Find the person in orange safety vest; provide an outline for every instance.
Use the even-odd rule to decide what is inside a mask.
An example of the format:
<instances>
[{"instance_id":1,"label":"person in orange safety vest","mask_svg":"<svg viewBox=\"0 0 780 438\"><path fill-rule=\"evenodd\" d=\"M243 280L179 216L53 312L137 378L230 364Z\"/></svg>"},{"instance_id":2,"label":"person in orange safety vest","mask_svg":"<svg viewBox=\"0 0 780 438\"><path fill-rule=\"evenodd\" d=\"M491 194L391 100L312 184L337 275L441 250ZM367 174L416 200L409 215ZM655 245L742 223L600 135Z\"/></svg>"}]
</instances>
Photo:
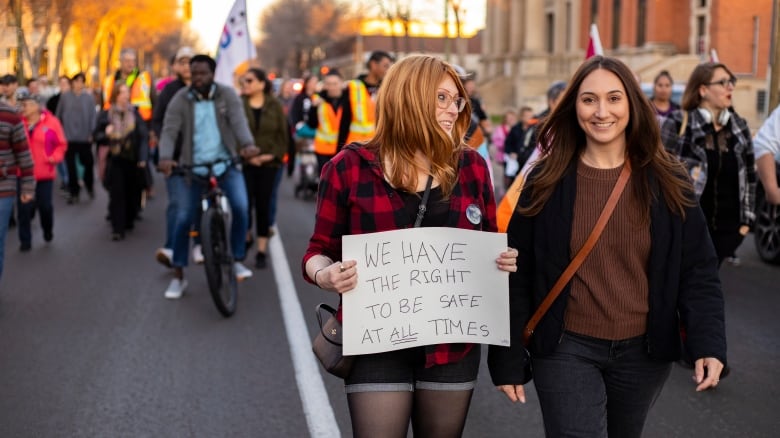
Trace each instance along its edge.
<instances>
[{"instance_id":1,"label":"person in orange safety vest","mask_svg":"<svg viewBox=\"0 0 780 438\"><path fill-rule=\"evenodd\" d=\"M349 125L343 124L342 128L347 130L346 144L367 141L373 137L375 128L376 116L375 97L383 78L394 61L393 57L389 53L382 51L373 51L366 64L369 73L361 75L347 83L346 92L349 99L348 117Z\"/></svg>"},{"instance_id":2,"label":"person in orange safety vest","mask_svg":"<svg viewBox=\"0 0 780 438\"><path fill-rule=\"evenodd\" d=\"M343 77L336 69L331 69L323 79L323 93L312 95L312 105L309 111L308 125L316 130L313 142L314 151L317 157L320 172L326 162L332 158L343 146L345 137L340 135L340 129L343 120L345 109L348 105L344 95Z\"/></svg>"},{"instance_id":3,"label":"person in orange safety vest","mask_svg":"<svg viewBox=\"0 0 780 438\"><path fill-rule=\"evenodd\" d=\"M141 117L145 121L150 122L152 118L152 82L150 74L145 71L140 71L137 66L137 57L135 51L131 49L123 49L120 53L120 68L115 74L107 76L104 80L103 85L103 109L106 110L110 108L111 93L114 87L114 83L119 80L124 80L130 89L131 95L131 104L137 108Z\"/></svg>"}]
</instances>

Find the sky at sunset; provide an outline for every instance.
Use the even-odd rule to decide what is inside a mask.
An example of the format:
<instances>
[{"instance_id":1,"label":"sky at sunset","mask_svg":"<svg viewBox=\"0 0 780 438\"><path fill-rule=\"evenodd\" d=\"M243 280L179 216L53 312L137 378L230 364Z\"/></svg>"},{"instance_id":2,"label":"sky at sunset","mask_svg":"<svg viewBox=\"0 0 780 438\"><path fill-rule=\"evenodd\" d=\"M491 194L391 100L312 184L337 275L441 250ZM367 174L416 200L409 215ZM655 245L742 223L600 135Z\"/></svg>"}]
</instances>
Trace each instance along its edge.
<instances>
[{"instance_id":1,"label":"sky at sunset","mask_svg":"<svg viewBox=\"0 0 780 438\"><path fill-rule=\"evenodd\" d=\"M200 35L203 48L214 54L216 49L224 22L233 4L231 0L192 0L193 15L190 27ZM485 0L461 0L466 13L464 27L475 29L484 28L485 18ZM429 17L432 21L443 22L444 0L418 0L413 2L414 13ZM254 40L260 32L257 28L260 15L263 9L278 0L247 0L247 14L249 18L250 32ZM450 15L450 20L454 19Z\"/></svg>"}]
</instances>

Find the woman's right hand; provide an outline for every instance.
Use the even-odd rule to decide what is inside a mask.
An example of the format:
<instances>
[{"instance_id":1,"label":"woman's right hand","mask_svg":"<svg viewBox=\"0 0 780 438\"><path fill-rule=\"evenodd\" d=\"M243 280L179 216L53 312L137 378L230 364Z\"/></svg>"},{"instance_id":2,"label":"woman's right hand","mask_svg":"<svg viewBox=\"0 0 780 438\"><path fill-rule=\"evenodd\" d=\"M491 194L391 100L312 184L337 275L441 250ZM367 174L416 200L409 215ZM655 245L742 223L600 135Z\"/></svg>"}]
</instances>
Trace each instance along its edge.
<instances>
[{"instance_id":1,"label":"woman's right hand","mask_svg":"<svg viewBox=\"0 0 780 438\"><path fill-rule=\"evenodd\" d=\"M500 385L496 388L507 396L509 400L513 402L517 402L526 403L526 399L523 385Z\"/></svg>"},{"instance_id":2,"label":"woman's right hand","mask_svg":"<svg viewBox=\"0 0 780 438\"><path fill-rule=\"evenodd\" d=\"M349 261L336 262L318 271L315 275L315 281L318 287L322 289L332 291L341 294L349 291L355 288L357 284L357 263L354 259Z\"/></svg>"}]
</instances>

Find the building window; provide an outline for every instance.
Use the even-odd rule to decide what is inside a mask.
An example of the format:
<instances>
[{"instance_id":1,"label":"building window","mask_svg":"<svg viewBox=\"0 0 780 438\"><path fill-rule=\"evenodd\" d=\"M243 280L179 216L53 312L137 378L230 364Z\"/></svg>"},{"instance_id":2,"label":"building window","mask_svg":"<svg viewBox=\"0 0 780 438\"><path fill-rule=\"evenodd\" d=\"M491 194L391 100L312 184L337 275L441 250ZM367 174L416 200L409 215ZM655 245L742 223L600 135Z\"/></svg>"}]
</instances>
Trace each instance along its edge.
<instances>
[{"instance_id":1,"label":"building window","mask_svg":"<svg viewBox=\"0 0 780 438\"><path fill-rule=\"evenodd\" d=\"M756 109L760 114L764 114L767 110L766 106L767 106L767 90L757 90Z\"/></svg>"},{"instance_id":2,"label":"building window","mask_svg":"<svg viewBox=\"0 0 780 438\"><path fill-rule=\"evenodd\" d=\"M707 6L707 0L699 0L699 7L704 8L708 7Z\"/></svg>"},{"instance_id":3,"label":"building window","mask_svg":"<svg viewBox=\"0 0 780 438\"><path fill-rule=\"evenodd\" d=\"M617 49L620 43L620 33L621 11L621 0L613 0L612 27L612 48Z\"/></svg>"},{"instance_id":4,"label":"building window","mask_svg":"<svg viewBox=\"0 0 780 438\"><path fill-rule=\"evenodd\" d=\"M706 17L703 15L699 15L696 19L697 23L696 28L697 26L696 33L697 37L696 46L696 54L700 55L706 52L705 42L706 28Z\"/></svg>"},{"instance_id":5,"label":"building window","mask_svg":"<svg viewBox=\"0 0 780 438\"><path fill-rule=\"evenodd\" d=\"M554 18L554 14L550 13L546 13L547 42L546 40L547 48L547 52L551 54L554 53L554 37L555 33Z\"/></svg>"},{"instance_id":6,"label":"building window","mask_svg":"<svg viewBox=\"0 0 780 438\"><path fill-rule=\"evenodd\" d=\"M636 47L643 47L646 41L646 24L647 4L647 0L638 0L637 24Z\"/></svg>"},{"instance_id":7,"label":"building window","mask_svg":"<svg viewBox=\"0 0 780 438\"><path fill-rule=\"evenodd\" d=\"M591 19L591 23L595 23L597 22L598 14L598 4L599 0L591 0L590 15Z\"/></svg>"}]
</instances>

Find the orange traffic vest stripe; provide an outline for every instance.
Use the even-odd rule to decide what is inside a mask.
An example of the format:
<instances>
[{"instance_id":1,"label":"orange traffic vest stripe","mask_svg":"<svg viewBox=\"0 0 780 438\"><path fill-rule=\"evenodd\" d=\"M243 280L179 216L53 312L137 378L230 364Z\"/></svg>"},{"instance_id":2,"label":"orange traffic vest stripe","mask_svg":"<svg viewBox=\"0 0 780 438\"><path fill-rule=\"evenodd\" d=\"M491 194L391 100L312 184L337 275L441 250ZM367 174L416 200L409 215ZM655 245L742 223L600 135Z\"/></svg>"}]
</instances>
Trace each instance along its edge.
<instances>
[{"instance_id":1,"label":"orange traffic vest stripe","mask_svg":"<svg viewBox=\"0 0 780 438\"><path fill-rule=\"evenodd\" d=\"M504 196L497 206L497 218L498 232L502 233L506 232L509 223L519 200L524 181L524 176L519 172L514 181L506 191Z\"/></svg>"},{"instance_id":2,"label":"orange traffic vest stripe","mask_svg":"<svg viewBox=\"0 0 780 438\"><path fill-rule=\"evenodd\" d=\"M148 72L138 72L136 76L132 75L127 78L128 86L130 86L130 103L136 107L143 120L150 121L152 117L151 88L151 79ZM104 111L112 107L110 102L115 80L113 75L105 78L103 88L103 92L104 98L103 107Z\"/></svg>"},{"instance_id":3,"label":"orange traffic vest stripe","mask_svg":"<svg viewBox=\"0 0 780 438\"><path fill-rule=\"evenodd\" d=\"M318 108L318 127L316 130L313 144L315 153L322 155L335 155L338 148L338 138L340 122L342 117L343 108L339 107L338 111L334 112L333 106L325 102L321 102Z\"/></svg>"},{"instance_id":4,"label":"orange traffic vest stripe","mask_svg":"<svg viewBox=\"0 0 780 438\"><path fill-rule=\"evenodd\" d=\"M350 125L349 134L346 141L347 144L357 141L368 141L374 136L375 130L376 105L363 82L358 79L348 81L349 96L352 113L352 119Z\"/></svg>"}]
</instances>

